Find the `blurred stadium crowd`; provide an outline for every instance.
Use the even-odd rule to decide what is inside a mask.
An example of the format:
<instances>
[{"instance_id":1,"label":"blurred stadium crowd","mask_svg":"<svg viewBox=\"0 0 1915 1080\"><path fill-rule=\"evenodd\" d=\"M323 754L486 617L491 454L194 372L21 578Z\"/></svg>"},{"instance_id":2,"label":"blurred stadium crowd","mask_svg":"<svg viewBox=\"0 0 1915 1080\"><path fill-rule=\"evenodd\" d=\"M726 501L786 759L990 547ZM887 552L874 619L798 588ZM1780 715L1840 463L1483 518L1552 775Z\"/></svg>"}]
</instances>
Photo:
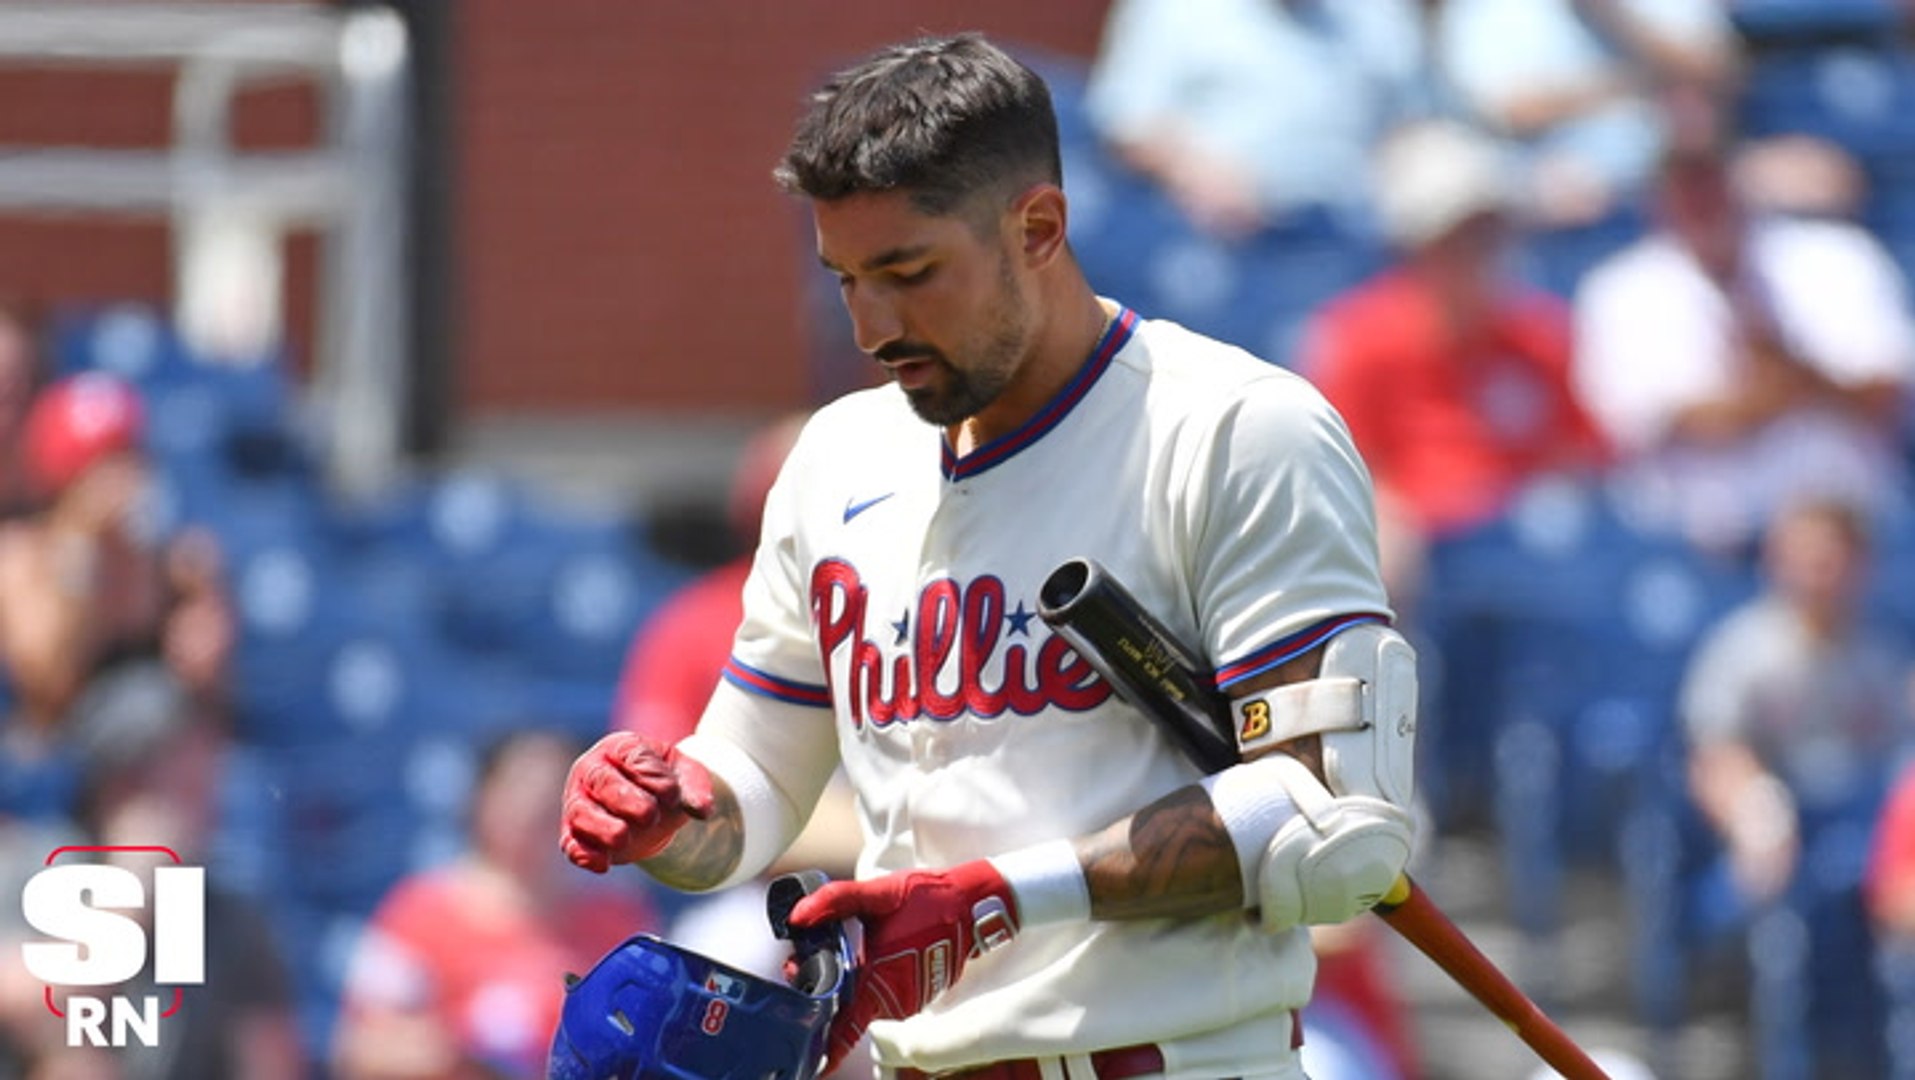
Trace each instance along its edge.
<instances>
[{"instance_id":1,"label":"blurred stadium crowd","mask_svg":"<svg viewBox=\"0 0 1915 1080\"><path fill-rule=\"evenodd\" d=\"M1391 588L1426 663L1422 771L1432 847L1454 834L1492 836L1506 870L1510 918L1539 949L1560 931L1571 872L1606 874L1626 901L1633 1003L1647 1049L1683 1022L1699 973L1731 971L1746 981L1747 1070L1767 1078L1915 1076L1915 780L1896 787L1915 732L1915 362L1915 71L1907 14L1886 0L1213 0L1117 0L1094 62L1031 53L1058 99L1075 249L1100 291L1301 370L1344 411L1378 480ZM660 548L658 523L555 499L499 472L427 470L371 500L332 493L283 355L203 355L157 312L131 305L0 316L0 674L10 718L0 744L1 867L13 890L60 843L167 843L209 866L210 980L181 1013L190 1035L153 1054L68 1051L34 984L9 961L0 989L0 1077L537 1076L563 972L640 928L720 941L711 913L627 874L611 884L563 869L551 844L558 785L573 752L614 723L668 730L685 722L632 704L695 698L735 597L737 536L712 534L694 564ZM1346 1046L1351 1064L1318 1058L1313 1076L1474 1076L1467 1063L1426 1060L1358 943L1326 942L1326 1002L1347 1004L1348 1037L1320 1010L1321 1046ZM742 468L730 520L746 533L770 468L763 446ZM815 350L849 382L867 379L838 322L822 318ZM29 932L14 912L1 920L9 953Z\"/></svg>"}]
</instances>

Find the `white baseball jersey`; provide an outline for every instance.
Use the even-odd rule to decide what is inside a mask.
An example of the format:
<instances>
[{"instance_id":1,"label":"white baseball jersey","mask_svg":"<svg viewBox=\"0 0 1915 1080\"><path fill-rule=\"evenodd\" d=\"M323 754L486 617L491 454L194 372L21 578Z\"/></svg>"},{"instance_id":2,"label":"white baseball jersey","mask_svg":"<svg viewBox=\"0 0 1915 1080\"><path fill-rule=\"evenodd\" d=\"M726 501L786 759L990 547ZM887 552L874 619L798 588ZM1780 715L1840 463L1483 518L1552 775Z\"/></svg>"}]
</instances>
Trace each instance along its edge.
<instances>
[{"instance_id":1,"label":"white baseball jersey","mask_svg":"<svg viewBox=\"0 0 1915 1080\"><path fill-rule=\"evenodd\" d=\"M1098 559L1180 638L1201 647L1223 687L1252 678L1358 621L1389 617L1378 573L1371 482L1342 422L1310 384L1247 353L1107 303L1118 315L1077 376L1019 430L958 457L939 428L919 420L895 385L853 394L819 411L802 435L772 493L728 679L768 701L759 719L783 729L751 751L774 778L782 766L764 747L801 729L831 739L857 795L865 837L859 875L951 865L1104 828L1200 775L1145 717L1124 703L1036 617L1040 585L1059 563L1082 554ZM974 960L953 988L918 1017L871 1026L880 1062L934 1071L1009 1058L1064 1054L1152 1041L1163 1043L1170 1074L1252 1075L1289 1056L1289 1010L1306 1002L1315 966L1306 932L1268 934L1239 912L1200 920L1083 922L1026 928L1013 945ZM791 702L830 711L830 725L794 718Z\"/></svg>"}]
</instances>

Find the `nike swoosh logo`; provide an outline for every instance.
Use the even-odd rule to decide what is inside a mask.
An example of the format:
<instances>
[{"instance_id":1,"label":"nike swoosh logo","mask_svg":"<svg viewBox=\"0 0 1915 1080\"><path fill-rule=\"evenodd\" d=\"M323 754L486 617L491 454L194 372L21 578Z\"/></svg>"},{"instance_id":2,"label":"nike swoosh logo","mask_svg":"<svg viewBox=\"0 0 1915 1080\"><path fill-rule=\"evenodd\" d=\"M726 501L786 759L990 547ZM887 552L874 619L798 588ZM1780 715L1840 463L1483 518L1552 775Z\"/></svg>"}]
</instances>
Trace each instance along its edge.
<instances>
[{"instance_id":1,"label":"nike swoosh logo","mask_svg":"<svg viewBox=\"0 0 1915 1080\"><path fill-rule=\"evenodd\" d=\"M843 512L843 522L849 523L856 517L874 506L894 496L895 492L891 492L860 502L848 500Z\"/></svg>"}]
</instances>

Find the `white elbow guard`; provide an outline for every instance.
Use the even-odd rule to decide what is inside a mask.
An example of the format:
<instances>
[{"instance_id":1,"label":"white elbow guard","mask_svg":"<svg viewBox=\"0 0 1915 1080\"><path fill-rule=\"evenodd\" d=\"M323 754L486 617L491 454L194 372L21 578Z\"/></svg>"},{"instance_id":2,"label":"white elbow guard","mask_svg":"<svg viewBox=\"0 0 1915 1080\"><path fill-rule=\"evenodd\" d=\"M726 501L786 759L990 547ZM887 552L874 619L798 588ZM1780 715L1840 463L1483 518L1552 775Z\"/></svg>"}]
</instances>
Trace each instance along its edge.
<instances>
[{"instance_id":1,"label":"white elbow guard","mask_svg":"<svg viewBox=\"0 0 1915 1080\"><path fill-rule=\"evenodd\" d=\"M1258 874L1258 894L1263 925L1270 930L1346 921L1375 905L1395 883L1410 858L1414 825L1408 813L1384 800L1368 796L1332 796L1300 762L1280 753L1257 763L1274 770L1298 812L1280 827L1264 852Z\"/></svg>"},{"instance_id":2,"label":"white elbow guard","mask_svg":"<svg viewBox=\"0 0 1915 1080\"><path fill-rule=\"evenodd\" d=\"M1205 782L1239 852L1247 903L1260 906L1267 929L1345 921L1374 905L1391 888L1407 863L1412 843L1413 766L1417 695L1414 651L1400 634L1385 625L1363 624L1345 630L1327 644L1319 677L1246 696L1234 703L1241 749L1249 760ZM1326 784L1276 745L1311 734L1320 736Z\"/></svg>"},{"instance_id":3,"label":"white elbow guard","mask_svg":"<svg viewBox=\"0 0 1915 1080\"><path fill-rule=\"evenodd\" d=\"M1246 907L1260 907L1263 925L1273 931L1298 925L1343 922L1376 904L1395 882L1410 858L1414 826L1410 813L1382 799L1365 795L1333 796L1301 762L1285 753L1272 753L1256 761L1239 764L1205 779L1204 785L1238 855Z\"/></svg>"},{"instance_id":4,"label":"white elbow guard","mask_svg":"<svg viewBox=\"0 0 1915 1080\"><path fill-rule=\"evenodd\" d=\"M1312 733L1321 737L1325 783L1334 796L1364 795L1383 799L1399 807L1411 806L1418 691L1415 652L1401 634L1386 625L1365 623L1344 629L1325 646L1319 677L1250 694L1234 702L1242 758L1254 759L1278 745Z\"/></svg>"}]
</instances>

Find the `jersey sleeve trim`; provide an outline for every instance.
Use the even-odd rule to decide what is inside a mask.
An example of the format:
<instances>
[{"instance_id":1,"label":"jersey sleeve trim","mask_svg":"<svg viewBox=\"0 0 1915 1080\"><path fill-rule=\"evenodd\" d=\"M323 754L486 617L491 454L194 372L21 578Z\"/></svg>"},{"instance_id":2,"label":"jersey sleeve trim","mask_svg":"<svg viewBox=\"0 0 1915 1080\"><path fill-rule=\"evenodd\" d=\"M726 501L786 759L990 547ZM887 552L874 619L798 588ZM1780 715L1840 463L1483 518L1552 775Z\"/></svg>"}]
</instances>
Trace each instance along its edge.
<instances>
[{"instance_id":1,"label":"jersey sleeve trim","mask_svg":"<svg viewBox=\"0 0 1915 1080\"><path fill-rule=\"evenodd\" d=\"M1223 689L1265 673L1326 642L1346 629L1365 623L1390 623L1386 616L1377 613L1361 612L1330 617L1260 648L1240 659L1219 667L1214 677L1217 687Z\"/></svg>"},{"instance_id":2,"label":"jersey sleeve trim","mask_svg":"<svg viewBox=\"0 0 1915 1080\"><path fill-rule=\"evenodd\" d=\"M794 704L822 707L830 706L829 690L824 686L783 678L753 667L734 657L729 658L721 673L725 680L747 691Z\"/></svg>"}]
</instances>

